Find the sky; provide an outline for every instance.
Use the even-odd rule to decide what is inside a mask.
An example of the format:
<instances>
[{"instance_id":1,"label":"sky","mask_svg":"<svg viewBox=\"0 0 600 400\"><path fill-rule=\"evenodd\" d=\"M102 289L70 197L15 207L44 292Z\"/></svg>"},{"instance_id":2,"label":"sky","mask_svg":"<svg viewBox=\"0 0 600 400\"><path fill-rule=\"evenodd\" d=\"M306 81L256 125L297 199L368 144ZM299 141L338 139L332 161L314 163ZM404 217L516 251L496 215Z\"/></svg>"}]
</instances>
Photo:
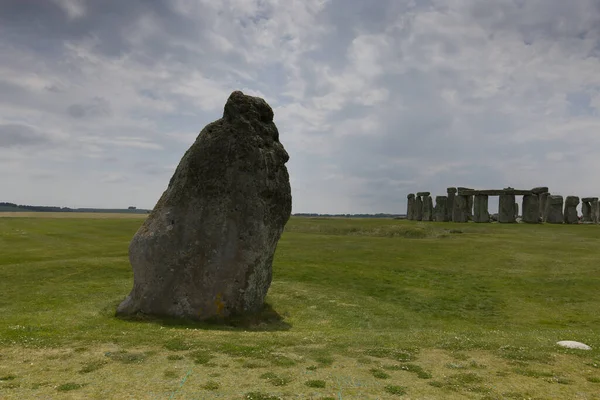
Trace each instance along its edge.
<instances>
[{"instance_id":1,"label":"sky","mask_svg":"<svg viewBox=\"0 0 600 400\"><path fill-rule=\"evenodd\" d=\"M444 196L447 187L495 188L548 186L553 194L599 197L600 145L600 0L218 0L0 0L0 202L73 207L154 207L181 158L205 125L221 117L228 95L235 90L264 98L273 107L281 141L288 152L294 213L405 213L407 194L422 191Z\"/></svg>"}]
</instances>

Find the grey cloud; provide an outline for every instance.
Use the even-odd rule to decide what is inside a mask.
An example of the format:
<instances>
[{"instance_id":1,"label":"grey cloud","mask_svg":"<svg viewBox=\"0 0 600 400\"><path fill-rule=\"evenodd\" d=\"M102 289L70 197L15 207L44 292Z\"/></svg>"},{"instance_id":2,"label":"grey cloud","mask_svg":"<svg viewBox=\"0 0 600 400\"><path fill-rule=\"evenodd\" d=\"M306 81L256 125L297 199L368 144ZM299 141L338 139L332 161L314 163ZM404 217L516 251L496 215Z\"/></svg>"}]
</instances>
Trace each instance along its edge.
<instances>
[{"instance_id":1,"label":"grey cloud","mask_svg":"<svg viewBox=\"0 0 600 400\"><path fill-rule=\"evenodd\" d=\"M110 103L106 99L98 97L94 97L90 102L78 104L73 104L68 107L67 111L70 116L74 118L95 117L105 117L110 115L111 113Z\"/></svg>"},{"instance_id":2,"label":"grey cloud","mask_svg":"<svg viewBox=\"0 0 600 400\"><path fill-rule=\"evenodd\" d=\"M49 143L50 141L48 137L38 132L34 129L28 126L20 124L0 124L0 147L16 147L21 146L26 147L37 146Z\"/></svg>"}]
</instances>

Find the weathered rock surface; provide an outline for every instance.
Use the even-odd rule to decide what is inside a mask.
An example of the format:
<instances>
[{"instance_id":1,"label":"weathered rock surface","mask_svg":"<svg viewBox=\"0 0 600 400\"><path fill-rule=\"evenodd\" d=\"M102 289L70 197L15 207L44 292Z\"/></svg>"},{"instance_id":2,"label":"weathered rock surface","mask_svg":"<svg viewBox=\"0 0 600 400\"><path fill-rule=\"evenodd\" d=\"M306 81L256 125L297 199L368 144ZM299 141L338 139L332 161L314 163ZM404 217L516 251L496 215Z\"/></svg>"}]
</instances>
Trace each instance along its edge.
<instances>
[{"instance_id":1,"label":"weathered rock surface","mask_svg":"<svg viewBox=\"0 0 600 400\"><path fill-rule=\"evenodd\" d=\"M117 309L117 315L133 315L139 313L160 316L184 317L199 320L261 310L272 279L272 262L278 241L290 216L292 201L288 172L285 166L289 156L280 142L271 107L262 99L245 95L237 90L231 94L225 106L222 118L206 126L182 158L166 190L147 219L135 235L129 247L129 257L133 270L134 282L132 291Z\"/></svg>"},{"instance_id":2,"label":"weathered rock surface","mask_svg":"<svg viewBox=\"0 0 600 400\"><path fill-rule=\"evenodd\" d=\"M503 194L499 196L498 222L503 223L512 223L516 222L515 198L515 194Z\"/></svg>"},{"instance_id":3,"label":"weathered rock surface","mask_svg":"<svg viewBox=\"0 0 600 400\"><path fill-rule=\"evenodd\" d=\"M575 196L567 196L565 200L564 211L564 223L571 224L576 224L579 222L576 208L579 203L579 197Z\"/></svg>"},{"instance_id":4,"label":"weathered rock surface","mask_svg":"<svg viewBox=\"0 0 600 400\"><path fill-rule=\"evenodd\" d=\"M531 195L527 195L523 196L522 221L526 223L536 223L540 222L540 214L539 197L535 193Z\"/></svg>"},{"instance_id":5,"label":"weathered rock surface","mask_svg":"<svg viewBox=\"0 0 600 400\"><path fill-rule=\"evenodd\" d=\"M549 188L547 187L536 187L530 190L534 194L539 195L543 193L548 192Z\"/></svg>"},{"instance_id":6,"label":"weathered rock surface","mask_svg":"<svg viewBox=\"0 0 600 400\"><path fill-rule=\"evenodd\" d=\"M425 221L432 221L433 219L433 201L431 196L427 195L423 196L423 216L422 220Z\"/></svg>"},{"instance_id":7,"label":"weathered rock surface","mask_svg":"<svg viewBox=\"0 0 600 400\"><path fill-rule=\"evenodd\" d=\"M429 192L417 192L416 196L419 197L431 196L430 195L431 193Z\"/></svg>"},{"instance_id":8,"label":"weathered rock surface","mask_svg":"<svg viewBox=\"0 0 600 400\"><path fill-rule=\"evenodd\" d=\"M539 194L539 209L540 219L543 221L541 222L545 221L545 212L547 200L548 196L550 196L550 193L546 192Z\"/></svg>"},{"instance_id":9,"label":"weathered rock surface","mask_svg":"<svg viewBox=\"0 0 600 400\"><path fill-rule=\"evenodd\" d=\"M591 208L592 222L595 223L599 223L600 217L600 213L599 202L598 198L593 198L590 204L591 204Z\"/></svg>"},{"instance_id":10,"label":"weathered rock surface","mask_svg":"<svg viewBox=\"0 0 600 400\"><path fill-rule=\"evenodd\" d=\"M414 220L415 214L414 216L415 202L415 194L412 193L407 195L407 219L410 220Z\"/></svg>"},{"instance_id":11,"label":"weathered rock surface","mask_svg":"<svg viewBox=\"0 0 600 400\"><path fill-rule=\"evenodd\" d=\"M439 222L449 222L447 207L448 203L448 196L436 196L436 203L434 209L434 221Z\"/></svg>"},{"instance_id":12,"label":"weathered rock surface","mask_svg":"<svg viewBox=\"0 0 600 400\"><path fill-rule=\"evenodd\" d=\"M582 205L582 221L585 222L594 222L594 216L592 212L592 205L594 201L598 202L598 198L587 197L581 199Z\"/></svg>"},{"instance_id":13,"label":"weathered rock surface","mask_svg":"<svg viewBox=\"0 0 600 400\"><path fill-rule=\"evenodd\" d=\"M414 220L421 221L422 221L423 217L423 205L422 198L418 195L415 199L414 209L413 213L414 217Z\"/></svg>"},{"instance_id":14,"label":"weathered rock surface","mask_svg":"<svg viewBox=\"0 0 600 400\"><path fill-rule=\"evenodd\" d=\"M557 224L563 224L563 209L562 211L563 203L563 197L559 195L551 195L547 197L544 221L548 223Z\"/></svg>"},{"instance_id":15,"label":"weathered rock surface","mask_svg":"<svg viewBox=\"0 0 600 400\"><path fill-rule=\"evenodd\" d=\"M473 213L474 201L474 197L473 195L469 195L468 197L467 195L467 206L468 220L471 221L473 220Z\"/></svg>"},{"instance_id":16,"label":"weathered rock surface","mask_svg":"<svg viewBox=\"0 0 600 400\"><path fill-rule=\"evenodd\" d=\"M567 340L565 341L560 341L556 344L562 347L573 349L587 350L591 350L592 349L590 346L580 342Z\"/></svg>"},{"instance_id":17,"label":"weathered rock surface","mask_svg":"<svg viewBox=\"0 0 600 400\"><path fill-rule=\"evenodd\" d=\"M488 196L484 195L476 195L474 198L474 210L473 221L479 223L490 223L490 216L488 210Z\"/></svg>"},{"instance_id":18,"label":"weathered rock surface","mask_svg":"<svg viewBox=\"0 0 600 400\"><path fill-rule=\"evenodd\" d=\"M447 199L448 197L447 203L447 207L448 221L452 221L453 217L453 213L454 201L457 191L457 189L453 187L449 187L448 189L447 187Z\"/></svg>"},{"instance_id":19,"label":"weathered rock surface","mask_svg":"<svg viewBox=\"0 0 600 400\"><path fill-rule=\"evenodd\" d=\"M468 222L469 215L468 212L468 201L467 196L462 196L458 195L454 197L453 216L452 220L455 222L459 222L461 223Z\"/></svg>"}]
</instances>

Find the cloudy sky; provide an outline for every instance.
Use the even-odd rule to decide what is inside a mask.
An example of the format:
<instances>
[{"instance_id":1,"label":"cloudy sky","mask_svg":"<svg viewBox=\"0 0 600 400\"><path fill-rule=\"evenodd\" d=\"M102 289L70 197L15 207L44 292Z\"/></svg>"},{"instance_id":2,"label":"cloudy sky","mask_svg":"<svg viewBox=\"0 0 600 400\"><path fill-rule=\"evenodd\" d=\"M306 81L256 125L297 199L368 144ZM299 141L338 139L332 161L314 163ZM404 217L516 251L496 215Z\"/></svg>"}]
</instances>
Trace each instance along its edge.
<instances>
[{"instance_id":1,"label":"cloudy sky","mask_svg":"<svg viewBox=\"0 0 600 400\"><path fill-rule=\"evenodd\" d=\"M205 124L220 118L227 97L234 89L262 97L273 107L282 142L290 154L289 168L293 193L293 212L405 212L407 193L427 190L439 195L449 186L487 188L548 186L555 195L600 196L600 0L177 0L0 0L0 201L75 207L154 207L182 155Z\"/></svg>"}]
</instances>

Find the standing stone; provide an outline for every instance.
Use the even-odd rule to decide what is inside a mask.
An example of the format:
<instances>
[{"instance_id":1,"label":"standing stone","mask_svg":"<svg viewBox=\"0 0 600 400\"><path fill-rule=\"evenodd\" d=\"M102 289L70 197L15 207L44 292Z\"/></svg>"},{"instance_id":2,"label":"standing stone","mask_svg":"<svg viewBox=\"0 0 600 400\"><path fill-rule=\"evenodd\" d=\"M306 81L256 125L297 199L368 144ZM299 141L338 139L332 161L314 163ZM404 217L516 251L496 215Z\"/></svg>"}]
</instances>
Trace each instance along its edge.
<instances>
[{"instance_id":1,"label":"standing stone","mask_svg":"<svg viewBox=\"0 0 600 400\"><path fill-rule=\"evenodd\" d=\"M523 222L528 223L536 223L540 222L539 209L539 197L535 194L529 195L523 195L522 212L522 218Z\"/></svg>"},{"instance_id":2,"label":"standing stone","mask_svg":"<svg viewBox=\"0 0 600 400\"><path fill-rule=\"evenodd\" d=\"M415 198L414 210L413 214L414 216L414 220L421 221L422 221L423 217L423 204L422 199L418 194Z\"/></svg>"},{"instance_id":3,"label":"standing stone","mask_svg":"<svg viewBox=\"0 0 600 400\"><path fill-rule=\"evenodd\" d=\"M474 212L473 221L479 223L490 223L490 216L488 210L488 195L475 195L474 200Z\"/></svg>"},{"instance_id":4,"label":"standing stone","mask_svg":"<svg viewBox=\"0 0 600 400\"><path fill-rule=\"evenodd\" d=\"M117 315L127 316L141 314L203 320L261 310L272 280L272 263L277 244L291 213L292 200L288 173L285 164L290 157L280 142L271 107L261 98L249 96L235 90L227 100L222 118L207 125L184 155L166 189L151 213L132 239L129 248L129 257L133 270L133 289L117 309Z\"/></svg>"},{"instance_id":5,"label":"standing stone","mask_svg":"<svg viewBox=\"0 0 600 400\"><path fill-rule=\"evenodd\" d=\"M452 221L463 223L468 222L468 201L467 196L457 195L454 199L453 217Z\"/></svg>"},{"instance_id":6,"label":"standing stone","mask_svg":"<svg viewBox=\"0 0 600 400\"><path fill-rule=\"evenodd\" d=\"M517 202L516 201L514 205L515 214L515 218L516 220L519 216L519 206Z\"/></svg>"},{"instance_id":7,"label":"standing stone","mask_svg":"<svg viewBox=\"0 0 600 400\"><path fill-rule=\"evenodd\" d=\"M596 213L597 215L597 210L593 210L594 205L595 203L597 208L598 197L587 197L581 199L582 205L582 218L583 222L594 223L597 218Z\"/></svg>"},{"instance_id":8,"label":"standing stone","mask_svg":"<svg viewBox=\"0 0 600 400\"><path fill-rule=\"evenodd\" d=\"M515 211L515 194L503 194L499 196L498 223L512 223L516 222Z\"/></svg>"},{"instance_id":9,"label":"standing stone","mask_svg":"<svg viewBox=\"0 0 600 400\"><path fill-rule=\"evenodd\" d=\"M453 219L453 215L454 201L457 191L458 190L454 187L451 187L447 188L447 196L448 200L447 201L447 205L448 221L452 221Z\"/></svg>"},{"instance_id":10,"label":"standing stone","mask_svg":"<svg viewBox=\"0 0 600 400\"><path fill-rule=\"evenodd\" d=\"M407 195L407 219L409 220L413 220L415 216L414 217L415 199L415 194L411 193Z\"/></svg>"},{"instance_id":11,"label":"standing stone","mask_svg":"<svg viewBox=\"0 0 600 400\"><path fill-rule=\"evenodd\" d=\"M432 198L430 195L427 195L423 196L423 221L432 221L433 219L433 203Z\"/></svg>"},{"instance_id":12,"label":"standing stone","mask_svg":"<svg viewBox=\"0 0 600 400\"><path fill-rule=\"evenodd\" d=\"M468 218L469 220L473 220L474 199L474 196L470 195L471 196L467 196L467 206Z\"/></svg>"},{"instance_id":13,"label":"standing stone","mask_svg":"<svg viewBox=\"0 0 600 400\"><path fill-rule=\"evenodd\" d=\"M448 196L436 196L436 203L434 211L434 221L439 222L447 222L449 221L447 209L448 200Z\"/></svg>"},{"instance_id":14,"label":"standing stone","mask_svg":"<svg viewBox=\"0 0 600 400\"><path fill-rule=\"evenodd\" d=\"M575 196L567 196L565 200L564 209L564 223L569 224L576 224L579 222L576 208L579 203L579 197Z\"/></svg>"},{"instance_id":15,"label":"standing stone","mask_svg":"<svg viewBox=\"0 0 600 400\"><path fill-rule=\"evenodd\" d=\"M551 195L547 197L544 219L545 222L553 224L563 224L563 209L562 211L563 203L563 197L559 195Z\"/></svg>"},{"instance_id":16,"label":"standing stone","mask_svg":"<svg viewBox=\"0 0 600 400\"><path fill-rule=\"evenodd\" d=\"M545 220L545 212L547 200L550 195L550 193L546 192L539 194L539 209L540 217L544 223Z\"/></svg>"},{"instance_id":17,"label":"standing stone","mask_svg":"<svg viewBox=\"0 0 600 400\"><path fill-rule=\"evenodd\" d=\"M599 201L598 198L593 197L591 203L591 208L592 222L596 224L599 223L600 217Z\"/></svg>"}]
</instances>

